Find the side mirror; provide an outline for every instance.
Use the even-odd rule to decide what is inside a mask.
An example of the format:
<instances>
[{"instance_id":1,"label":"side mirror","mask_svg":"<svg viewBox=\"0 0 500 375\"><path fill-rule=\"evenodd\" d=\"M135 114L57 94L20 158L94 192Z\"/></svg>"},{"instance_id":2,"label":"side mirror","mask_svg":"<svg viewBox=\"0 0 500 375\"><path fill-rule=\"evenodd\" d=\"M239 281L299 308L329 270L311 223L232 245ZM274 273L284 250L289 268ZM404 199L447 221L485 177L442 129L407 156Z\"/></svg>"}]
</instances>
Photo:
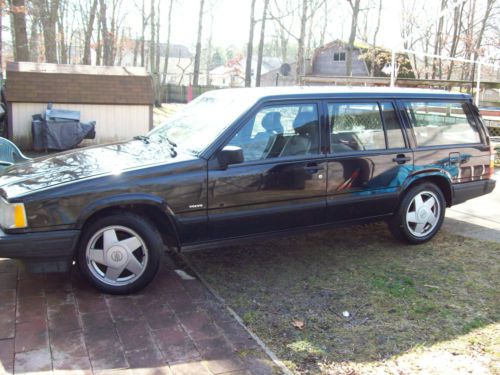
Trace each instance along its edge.
<instances>
[{"instance_id":1,"label":"side mirror","mask_svg":"<svg viewBox=\"0 0 500 375\"><path fill-rule=\"evenodd\" d=\"M226 169L228 165L235 164L241 164L244 160L243 151L240 147L234 146L230 146L226 146L219 152L218 157L219 164L222 169Z\"/></svg>"}]
</instances>

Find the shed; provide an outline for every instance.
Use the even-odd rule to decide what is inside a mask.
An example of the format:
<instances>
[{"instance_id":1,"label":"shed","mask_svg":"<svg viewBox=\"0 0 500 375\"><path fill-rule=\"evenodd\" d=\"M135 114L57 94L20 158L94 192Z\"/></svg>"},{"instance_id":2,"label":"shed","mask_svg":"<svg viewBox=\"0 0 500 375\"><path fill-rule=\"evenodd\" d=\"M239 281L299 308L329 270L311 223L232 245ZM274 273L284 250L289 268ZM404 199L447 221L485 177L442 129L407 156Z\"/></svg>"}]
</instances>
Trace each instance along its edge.
<instances>
[{"instance_id":1,"label":"shed","mask_svg":"<svg viewBox=\"0 0 500 375\"><path fill-rule=\"evenodd\" d=\"M312 75L317 76L346 76L346 60L348 48L347 44L338 40L336 40L315 50L312 62ZM361 48L354 47L352 51L352 76L368 76L369 74L365 61L359 58L362 53Z\"/></svg>"},{"instance_id":2,"label":"shed","mask_svg":"<svg viewBox=\"0 0 500 375\"><path fill-rule=\"evenodd\" d=\"M55 108L81 111L81 122L96 120L96 140L85 141L86 145L126 140L134 136L148 132L153 126L153 111L154 95L152 79L144 68L126 67L113 67L78 65L43 64L25 62L8 62L7 67L7 77L5 87L5 95L8 105L9 116L8 137L25 150L31 148L32 143L31 128L31 115L43 113L48 103L53 103Z\"/></svg>"}]
</instances>

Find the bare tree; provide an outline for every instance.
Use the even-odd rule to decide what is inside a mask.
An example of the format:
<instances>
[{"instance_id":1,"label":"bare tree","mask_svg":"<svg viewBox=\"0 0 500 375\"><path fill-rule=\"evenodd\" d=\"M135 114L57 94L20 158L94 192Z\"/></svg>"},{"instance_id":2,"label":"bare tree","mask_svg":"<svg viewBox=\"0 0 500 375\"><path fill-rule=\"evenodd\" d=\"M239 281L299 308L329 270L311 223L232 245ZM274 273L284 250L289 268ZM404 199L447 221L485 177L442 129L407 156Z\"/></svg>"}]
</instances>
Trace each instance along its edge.
<instances>
[{"instance_id":1,"label":"bare tree","mask_svg":"<svg viewBox=\"0 0 500 375\"><path fill-rule=\"evenodd\" d=\"M269 4L269 0L264 0L263 17L262 15L261 26L260 40L259 42L258 53L256 73L256 86L259 87L261 83L261 76L263 57L264 46L265 38L265 34L266 22Z\"/></svg>"},{"instance_id":2,"label":"bare tree","mask_svg":"<svg viewBox=\"0 0 500 375\"><path fill-rule=\"evenodd\" d=\"M142 0L141 15L142 20L141 37L141 49L140 47L141 55L141 67L145 67L146 65L145 43L145 35L148 22L148 17L146 16L145 1L146 0Z\"/></svg>"},{"instance_id":3,"label":"bare tree","mask_svg":"<svg viewBox=\"0 0 500 375\"><path fill-rule=\"evenodd\" d=\"M84 47L82 63L87 65L91 65L91 43L97 11L98 0L93 0L88 14L88 18L85 26L84 35Z\"/></svg>"},{"instance_id":4,"label":"bare tree","mask_svg":"<svg viewBox=\"0 0 500 375\"><path fill-rule=\"evenodd\" d=\"M460 32L462 23L462 18L463 12L465 5L464 1L460 6L456 6L454 9L453 25L452 42L449 55L453 58L456 56L459 43ZM452 60L449 65L446 79L450 81L454 65L454 61Z\"/></svg>"},{"instance_id":5,"label":"bare tree","mask_svg":"<svg viewBox=\"0 0 500 375\"><path fill-rule=\"evenodd\" d=\"M162 84L165 84L167 78L170 53L170 43L171 33L172 15L174 0L170 0L169 5L169 7L167 19L168 24L167 25L167 35L165 51L165 59L164 63L163 72Z\"/></svg>"},{"instance_id":6,"label":"bare tree","mask_svg":"<svg viewBox=\"0 0 500 375\"><path fill-rule=\"evenodd\" d=\"M38 8L42 26L44 39L45 61L49 63L57 63L57 47L56 26L60 2L59 0L45 0L43 1L38 1L34 3Z\"/></svg>"},{"instance_id":7,"label":"bare tree","mask_svg":"<svg viewBox=\"0 0 500 375\"><path fill-rule=\"evenodd\" d=\"M9 3L10 7L10 11L12 15L14 34L15 48L14 55L16 61L29 61L30 59L29 45L28 42L26 24L26 9L25 0L10 0Z\"/></svg>"},{"instance_id":8,"label":"bare tree","mask_svg":"<svg viewBox=\"0 0 500 375\"><path fill-rule=\"evenodd\" d=\"M434 49L434 55L440 55L442 50L442 37L444 22L444 12L446 8L447 4L447 0L441 0L440 16L439 16L437 28L435 36ZM435 79L437 73L436 58L433 58L432 67L432 79ZM442 74L441 69L441 59L439 59L439 73L440 79Z\"/></svg>"},{"instance_id":9,"label":"bare tree","mask_svg":"<svg viewBox=\"0 0 500 375\"><path fill-rule=\"evenodd\" d=\"M204 4L205 0L200 0L200 5L198 21L198 28L196 48L194 64L193 79L193 85L198 87L199 81L200 70L201 54L201 43L203 23L203 18Z\"/></svg>"},{"instance_id":10,"label":"bare tree","mask_svg":"<svg viewBox=\"0 0 500 375\"><path fill-rule=\"evenodd\" d=\"M360 0L354 0L347 0L352 10L352 14L351 25L346 57L346 75L351 77L352 73L352 61L354 45L355 40L356 36L357 26L360 9Z\"/></svg>"},{"instance_id":11,"label":"bare tree","mask_svg":"<svg viewBox=\"0 0 500 375\"><path fill-rule=\"evenodd\" d=\"M251 0L250 19L249 33L249 37L247 45L246 63L245 70L245 87L250 87L252 79L252 68L253 52L253 48L254 30L256 22L255 17L255 8L256 0Z\"/></svg>"},{"instance_id":12,"label":"bare tree","mask_svg":"<svg viewBox=\"0 0 500 375\"><path fill-rule=\"evenodd\" d=\"M308 8L308 0L302 0L302 9L300 21L300 33L297 42L298 42L297 53L296 75L297 83L299 80L301 75L305 74L304 58L304 48L306 28Z\"/></svg>"},{"instance_id":13,"label":"bare tree","mask_svg":"<svg viewBox=\"0 0 500 375\"><path fill-rule=\"evenodd\" d=\"M60 6L58 11L59 13L57 19L58 41L60 56L59 61L63 64L68 64L68 47L66 43L66 32L69 28L65 24L65 20L67 12L67 0L60 0Z\"/></svg>"},{"instance_id":14,"label":"bare tree","mask_svg":"<svg viewBox=\"0 0 500 375\"><path fill-rule=\"evenodd\" d=\"M153 77L157 74L155 63L156 59L155 50L156 44L155 46L156 35L155 26L156 28L155 21L156 17L155 12L155 0L150 0L150 6L151 4L150 13L150 44L149 48L150 58L150 70Z\"/></svg>"},{"instance_id":15,"label":"bare tree","mask_svg":"<svg viewBox=\"0 0 500 375\"><path fill-rule=\"evenodd\" d=\"M101 30L102 37L103 59L103 65L112 65L111 56L111 44L110 35L108 30L107 19L107 5L105 0L100 0L100 10L99 14Z\"/></svg>"},{"instance_id":16,"label":"bare tree","mask_svg":"<svg viewBox=\"0 0 500 375\"><path fill-rule=\"evenodd\" d=\"M30 61L38 62L40 57L40 19L39 14L35 11L31 11L31 21L29 45L30 57Z\"/></svg>"},{"instance_id":17,"label":"bare tree","mask_svg":"<svg viewBox=\"0 0 500 375\"><path fill-rule=\"evenodd\" d=\"M371 77L374 77L375 68L375 64L377 45L377 39L378 33L380 29L381 17L383 5L383 0L379 0L379 4L377 16L377 22L373 35L372 44L372 46L371 50L372 50L371 56L372 64L370 74Z\"/></svg>"}]
</instances>

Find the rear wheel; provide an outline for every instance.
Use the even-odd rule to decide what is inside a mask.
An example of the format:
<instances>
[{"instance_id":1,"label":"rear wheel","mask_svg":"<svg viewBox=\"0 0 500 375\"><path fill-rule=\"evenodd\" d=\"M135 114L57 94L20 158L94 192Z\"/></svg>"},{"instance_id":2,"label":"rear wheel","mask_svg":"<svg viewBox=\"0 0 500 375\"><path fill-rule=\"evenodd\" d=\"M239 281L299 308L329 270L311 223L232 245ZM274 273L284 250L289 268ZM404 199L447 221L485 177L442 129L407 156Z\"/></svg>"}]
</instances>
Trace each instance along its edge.
<instances>
[{"instance_id":1,"label":"rear wheel","mask_svg":"<svg viewBox=\"0 0 500 375\"><path fill-rule=\"evenodd\" d=\"M424 183L411 188L406 194L402 200L398 210L390 221L389 226L391 231L395 237L401 240L415 244L423 243L430 240L438 231L443 223L445 211L445 200L442 192L434 183Z\"/></svg>"},{"instance_id":2,"label":"rear wheel","mask_svg":"<svg viewBox=\"0 0 500 375\"><path fill-rule=\"evenodd\" d=\"M79 244L78 259L78 265L82 273L88 281L98 289L104 292L114 294L127 294L140 290L152 281L159 268L163 246L162 238L154 226L142 217L129 213L106 216L95 221L85 229Z\"/></svg>"}]
</instances>

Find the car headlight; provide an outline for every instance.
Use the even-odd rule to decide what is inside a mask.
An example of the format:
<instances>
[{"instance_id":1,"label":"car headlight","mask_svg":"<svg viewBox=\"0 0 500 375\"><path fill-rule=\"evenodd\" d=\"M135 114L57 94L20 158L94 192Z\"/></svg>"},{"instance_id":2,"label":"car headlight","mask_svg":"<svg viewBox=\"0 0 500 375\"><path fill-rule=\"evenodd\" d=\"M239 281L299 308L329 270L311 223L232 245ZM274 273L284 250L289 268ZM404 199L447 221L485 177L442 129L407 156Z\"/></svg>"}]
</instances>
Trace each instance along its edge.
<instances>
[{"instance_id":1,"label":"car headlight","mask_svg":"<svg viewBox=\"0 0 500 375\"><path fill-rule=\"evenodd\" d=\"M1 197L0 199L0 226L5 229L13 229L26 228L28 223L27 222L27 218L25 208L23 203L9 203Z\"/></svg>"}]
</instances>

